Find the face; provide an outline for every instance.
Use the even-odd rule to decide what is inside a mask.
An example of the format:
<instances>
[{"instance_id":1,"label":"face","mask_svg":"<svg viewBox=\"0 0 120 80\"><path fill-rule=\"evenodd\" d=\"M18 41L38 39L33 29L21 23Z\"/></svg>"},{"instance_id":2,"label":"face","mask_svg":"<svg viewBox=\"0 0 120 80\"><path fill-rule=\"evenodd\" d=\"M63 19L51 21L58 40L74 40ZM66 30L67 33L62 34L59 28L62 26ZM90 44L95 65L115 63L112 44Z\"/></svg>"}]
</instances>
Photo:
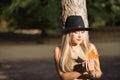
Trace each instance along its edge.
<instances>
[{"instance_id":1,"label":"face","mask_svg":"<svg viewBox=\"0 0 120 80\"><path fill-rule=\"evenodd\" d=\"M77 45L82 43L83 39L83 35L85 31L75 31L70 33L71 39L71 44L73 45Z\"/></svg>"}]
</instances>

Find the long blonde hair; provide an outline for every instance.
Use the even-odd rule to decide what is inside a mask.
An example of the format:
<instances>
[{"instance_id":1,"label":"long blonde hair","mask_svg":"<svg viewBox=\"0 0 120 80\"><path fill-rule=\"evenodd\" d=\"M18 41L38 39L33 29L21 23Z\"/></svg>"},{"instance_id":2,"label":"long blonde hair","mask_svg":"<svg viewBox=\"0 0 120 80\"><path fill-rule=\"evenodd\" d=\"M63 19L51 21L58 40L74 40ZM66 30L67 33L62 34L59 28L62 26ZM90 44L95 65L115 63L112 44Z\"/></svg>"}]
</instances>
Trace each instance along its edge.
<instances>
[{"instance_id":1,"label":"long blonde hair","mask_svg":"<svg viewBox=\"0 0 120 80\"><path fill-rule=\"evenodd\" d=\"M61 68L63 72L68 72L72 71L72 67L73 61L71 54L70 47L70 42L71 38L70 33L66 33L68 34L64 34L62 39L61 52L60 65ZM88 35L87 37L86 32L84 32L83 35L83 40L81 44L80 45L82 49L82 51L85 55L90 49L89 42ZM81 56L80 54L79 56Z\"/></svg>"}]
</instances>

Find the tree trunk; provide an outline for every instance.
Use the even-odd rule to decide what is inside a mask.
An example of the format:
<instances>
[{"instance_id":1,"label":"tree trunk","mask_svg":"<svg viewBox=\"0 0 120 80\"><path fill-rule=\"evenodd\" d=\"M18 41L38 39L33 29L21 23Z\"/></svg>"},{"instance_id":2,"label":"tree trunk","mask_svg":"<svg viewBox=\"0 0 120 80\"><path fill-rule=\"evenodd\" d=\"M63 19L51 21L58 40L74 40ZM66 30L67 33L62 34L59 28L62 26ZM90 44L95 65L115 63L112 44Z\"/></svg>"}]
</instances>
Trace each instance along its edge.
<instances>
[{"instance_id":1,"label":"tree trunk","mask_svg":"<svg viewBox=\"0 0 120 80\"><path fill-rule=\"evenodd\" d=\"M2 19L0 19L0 31L3 32L7 32L8 30L8 22L6 20Z\"/></svg>"},{"instance_id":2,"label":"tree trunk","mask_svg":"<svg viewBox=\"0 0 120 80\"><path fill-rule=\"evenodd\" d=\"M74 15L78 15L82 16L85 26L86 27L88 27L88 23L87 14L86 4L86 0L60 0L59 4L60 2L60 26L64 27L67 16ZM88 35L88 33L85 34Z\"/></svg>"}]
</instances>

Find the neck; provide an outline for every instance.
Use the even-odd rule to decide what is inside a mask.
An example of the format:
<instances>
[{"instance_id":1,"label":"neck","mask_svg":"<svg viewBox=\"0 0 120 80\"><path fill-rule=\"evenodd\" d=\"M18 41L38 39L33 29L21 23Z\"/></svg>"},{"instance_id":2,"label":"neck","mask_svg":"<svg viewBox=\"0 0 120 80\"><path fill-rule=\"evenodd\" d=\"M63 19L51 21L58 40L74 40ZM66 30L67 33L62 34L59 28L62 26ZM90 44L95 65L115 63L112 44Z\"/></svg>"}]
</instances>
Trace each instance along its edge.
<instances>
[{"instance_id":1,"label":"neck","mask_svg":"<svg viewBox=\"0 0 120 80\"><path fill-rule=\"evenodd\" d=\"M74 50L76 49L81 46L78 44L74 45L70 44L70 45L73 51Z\"/></svg>"}]
</instances>

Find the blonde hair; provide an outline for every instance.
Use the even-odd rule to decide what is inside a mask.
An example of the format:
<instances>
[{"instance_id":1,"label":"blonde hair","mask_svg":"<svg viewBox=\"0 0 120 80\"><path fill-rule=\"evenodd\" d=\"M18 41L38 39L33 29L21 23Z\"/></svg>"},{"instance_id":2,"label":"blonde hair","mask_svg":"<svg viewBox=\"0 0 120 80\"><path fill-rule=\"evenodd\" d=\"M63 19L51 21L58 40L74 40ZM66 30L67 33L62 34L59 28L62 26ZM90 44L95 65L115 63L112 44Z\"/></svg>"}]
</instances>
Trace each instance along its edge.
<instances>
[{"instance_id":1,"label":"blonde hair","mask_svg":"<svg viewBox=\"0 0 120 80\"><path fill-rule=\"evenodd\" d=\"M62 38L61 52L60 65L61 68L63 72L68 72L72 71L72 67L73 69L72 64L74 63L71 55L70 46L70 39L71 41L70 33L66 33L68 34L64 34ZM82 51L85 55L90 49L88 35L87 37L86 32L84 32L83 35L83 41L80 45L82 49L81 53ZM82 56L80 55L79 55L80 57Z\"/></svg>"}]
</instances>

